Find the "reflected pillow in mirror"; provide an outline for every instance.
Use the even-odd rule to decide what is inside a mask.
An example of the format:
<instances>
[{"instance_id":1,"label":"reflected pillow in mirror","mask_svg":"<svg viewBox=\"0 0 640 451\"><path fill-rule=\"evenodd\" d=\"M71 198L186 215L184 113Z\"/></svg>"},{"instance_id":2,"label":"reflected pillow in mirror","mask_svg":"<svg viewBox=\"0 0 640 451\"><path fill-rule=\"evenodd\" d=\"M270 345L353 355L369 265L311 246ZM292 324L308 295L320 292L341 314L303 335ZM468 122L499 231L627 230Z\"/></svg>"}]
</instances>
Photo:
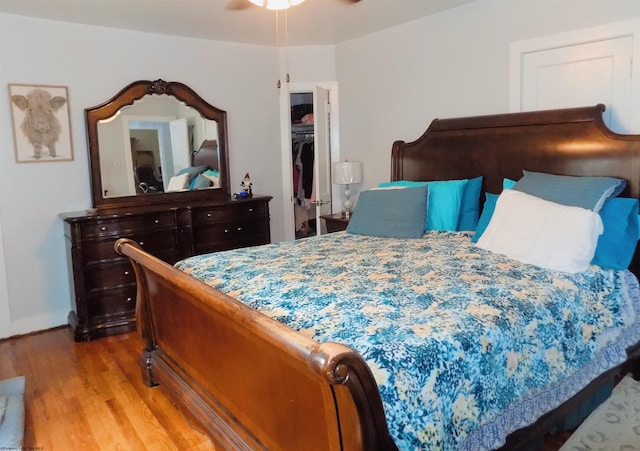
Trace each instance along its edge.
<instances>
[{"instance_id":1,"label":"reflected pillow in mirror","mask_svg":"<svg viewBox=\"0 0 640 451\"><path fill-rule=\"evenodd\" d=\"M202 176L206 178L212 182L212 187L216 188L220 187L219 176L219 171L215 170L208 169L202 173Z\"/></svg>"},{"instance_id":2,"label":"reflected pillow in mirror","mask_svg":"<svg viewBox=\"0 0 640 451\"><path fill-rule=\"evenodd\" d=\"M170 178L168 186L165 192L178 191L183 191L187 189L189 185L189 173L182 173L184 174L174 176Z\"/></svg>"},{"instance_id":3,"label":"reflected pillow in mirror","mask_svg":"<svg viewBox=\"0 0 640 451\"><path fill-rule=\"evenodd\" d=\"M198 175L202 173L208 169L208 166L198 166L196 167L187 167L183 169L182 169L175 175L180 175L187 174L188 176L188 183L191 183L197 176Z\"/></svg>"},{"instance_id":4,"label":"reflected pillow in mirror","mask_svg":"<svg viewBox=\"0 0 640 451\"><path fill-rule=\"evenodd\" d=\"M208 188L212 186L212 182L206 177L202 174L198 174L196 178L190 183L189 188L191 190L204 189Z\"/></svg>"}]
</instances>

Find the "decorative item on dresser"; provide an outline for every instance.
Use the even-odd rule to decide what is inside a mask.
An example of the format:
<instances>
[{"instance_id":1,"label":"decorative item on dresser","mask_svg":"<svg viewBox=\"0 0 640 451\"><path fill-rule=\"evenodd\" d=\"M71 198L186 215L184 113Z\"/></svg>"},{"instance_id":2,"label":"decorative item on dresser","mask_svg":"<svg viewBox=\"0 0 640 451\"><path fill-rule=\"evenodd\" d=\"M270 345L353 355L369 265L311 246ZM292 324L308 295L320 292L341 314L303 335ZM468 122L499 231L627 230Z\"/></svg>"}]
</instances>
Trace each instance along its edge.
<instances>
[{"instance_id":1,"label":"decorative item on dresser","mask_svg":"<svg viewBox=\"0 0 640 451\"><path fill-rule=\"evenodd\" d=\"M118 238L128 237L169 264L192 255L270 243L269 206L270 196L255 195L249 199L231 200L229 176L226 112L209 104L188 87L180 83L158 80L133 82L104 104L85 110L90 156L93 208L87 211L60 213L60 217L64 222L73 306L68 318L76 342L135 330L136 281L129 260L115 253L113 245ZM177 115L184 144L177 152L177 146L159 151L153 162L146 162L163 174L158 184L164 184L164 190L139 190L135 185L136 159L131 157L133 149L122 149L122 142L131 143L130 139L122 134L140 126L140 114L135 107L143 108L147 117L150 107L158 108L158 120ZM171 179L173 184L184 183L179 191L165 192Z\"/></svg>"}]
</instances>

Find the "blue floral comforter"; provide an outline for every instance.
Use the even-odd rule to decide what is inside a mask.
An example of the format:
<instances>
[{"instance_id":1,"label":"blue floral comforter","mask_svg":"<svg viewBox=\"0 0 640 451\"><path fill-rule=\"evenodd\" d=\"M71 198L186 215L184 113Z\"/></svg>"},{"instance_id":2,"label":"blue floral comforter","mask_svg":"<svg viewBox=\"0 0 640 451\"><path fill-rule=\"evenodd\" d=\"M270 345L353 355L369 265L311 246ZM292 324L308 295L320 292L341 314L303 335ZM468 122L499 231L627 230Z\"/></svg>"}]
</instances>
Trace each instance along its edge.
<instances>
[{"instance_id":1,"label":"blue floral comforter","mask_svg":"<svg viewBox=\"0 0 640 451\"><path fill-rule=\"evenodd\" d=\"M640 340L640 297L637 279L628 271L603 270L596 266L575 275L548 271L476 248L462 233L430 232L420 239L383 239L343 233L193 257L175 264L179 268L319 342L337 341L348 345L360 353L371 368L380 390L390 433L401 450L479 450L499 447L510 432L529 424L576 393L599 374L624 361L626 347Z\"/></svg>"}]
</instances>

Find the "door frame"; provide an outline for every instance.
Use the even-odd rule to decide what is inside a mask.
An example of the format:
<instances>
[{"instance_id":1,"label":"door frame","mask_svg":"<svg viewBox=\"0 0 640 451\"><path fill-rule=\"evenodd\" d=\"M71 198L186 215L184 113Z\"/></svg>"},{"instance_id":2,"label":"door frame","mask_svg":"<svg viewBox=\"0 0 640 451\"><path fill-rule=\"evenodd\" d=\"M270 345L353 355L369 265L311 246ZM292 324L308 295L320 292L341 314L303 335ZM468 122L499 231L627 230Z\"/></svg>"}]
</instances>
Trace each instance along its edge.
<instances>
[{"instance_id":1,"label":"door frame","mask_svg":"<svg viewBox=\"0 0 640 451\"><path fill-rule=\"evenodd\" d=\"M8 284L7 270L5 262L5 254L1 218L0 214L0 339L7 338L13 335L13 331Z\"/></svg>"},{"instance_id":2,"label":"door frame","mask_svg":"<svg viewBox=\"0 0 640 451\"><path fill-rule=\"evenodd\" d=\"M291 241L295 239L295 223L294 208L292 196L293 190L292 169L291 127L290 100L290 94L298 92L312 92L316 86L329 90L329 97L331 108L329 124L330 130L330 144L331 162L339 161L340 157L339 136L338 85L337 81L326 81L324 82L310 82L285 84L286 89L280 88L280 113L281 135L282 187L282 201L285 241ZM337 199L339 195L339 190L336 186L332 186L332 199Z\"/></svg>"},{"instance_id":3,"label":"door frame","mask_svg":"<svg viewBox=\"0 0 640 451\"><path fill-rule=\"evenodd\" d=\"M633 59L636 63L630 68L632 97L631 99L629 129L626 133L640 133L640 63L640 18L609 24L525 40L513 42L510 46L509 71L509 112L517 112L521 110L521 71L523 58L526 53L543 50L548 50L567 46L584 44L627 36L633 36Z\"/></svg>"}]
</instances>

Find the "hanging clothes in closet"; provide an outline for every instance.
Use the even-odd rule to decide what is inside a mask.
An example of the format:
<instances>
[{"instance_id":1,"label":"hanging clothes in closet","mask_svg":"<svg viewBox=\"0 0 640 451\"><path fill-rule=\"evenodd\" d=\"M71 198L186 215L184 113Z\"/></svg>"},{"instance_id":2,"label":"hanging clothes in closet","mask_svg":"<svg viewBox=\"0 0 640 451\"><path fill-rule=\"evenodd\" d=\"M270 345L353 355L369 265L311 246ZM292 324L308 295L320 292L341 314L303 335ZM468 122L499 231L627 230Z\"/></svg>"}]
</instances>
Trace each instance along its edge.
<instances>
[{"instance_id":1,"label":"hanging clothes in closet","mask_svg":"<svg viewBox=\"0 0 640 451\"><path fill-rule=\"evenodd\" d=\"M313 191L314 187L314 144L313 135L306 134L296 135L292 135L292 142L293 180L294 197L297 203L307 208L311 208L314 195Z\"/></svg>"},{"instance_id":2,"label":"hanging clothes in closet","mask_svg":"<svg viewBox=\"0 0 640 451\"><path fill-rule=\"evenodd\" d=\"M291 93L291 100L292 105L291 110L293 191L295 224L295 238L305 238L316 234L316 206L312 203L315 199L314 166L315 155L314 142L314 127L313 98L311 93Z\"/></svg>"}]
</instances>

